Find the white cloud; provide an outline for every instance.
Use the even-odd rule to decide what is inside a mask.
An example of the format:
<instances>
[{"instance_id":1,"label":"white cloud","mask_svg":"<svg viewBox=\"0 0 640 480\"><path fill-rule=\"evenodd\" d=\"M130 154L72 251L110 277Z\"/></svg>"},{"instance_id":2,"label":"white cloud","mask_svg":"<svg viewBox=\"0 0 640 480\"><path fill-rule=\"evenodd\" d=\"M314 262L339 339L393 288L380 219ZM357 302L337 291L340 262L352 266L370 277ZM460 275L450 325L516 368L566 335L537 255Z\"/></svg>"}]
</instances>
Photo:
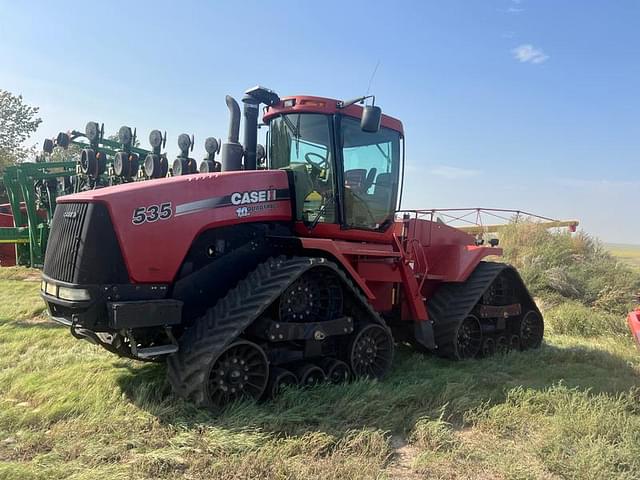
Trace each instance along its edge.
<instances>
[{"instance_id":1,"label":"white cloud","mask_svg":"<svg viewBox=\"0 0 640 480\"><path fill-rule=\"evenodd\" d=\"M539 64L544 62L549 59L549 56L547 55L541 50L529 44L523 44L513 49L512 51L514 58L521 62L525 63L529 62L535 64Z\"/></svg>"},{"instance_id":2,"label":"white cloud","mask_svg":"<svg viewBox=\"0 0 640 480\"><path fill-rule=\"evenodd\" d=\"M433 175L438 176L449 179L456 179L472 177L478 175L480 172L476 170L460 168L451 166L442 165L434 168L429 171Z\"/></svg>"}]
</instances>

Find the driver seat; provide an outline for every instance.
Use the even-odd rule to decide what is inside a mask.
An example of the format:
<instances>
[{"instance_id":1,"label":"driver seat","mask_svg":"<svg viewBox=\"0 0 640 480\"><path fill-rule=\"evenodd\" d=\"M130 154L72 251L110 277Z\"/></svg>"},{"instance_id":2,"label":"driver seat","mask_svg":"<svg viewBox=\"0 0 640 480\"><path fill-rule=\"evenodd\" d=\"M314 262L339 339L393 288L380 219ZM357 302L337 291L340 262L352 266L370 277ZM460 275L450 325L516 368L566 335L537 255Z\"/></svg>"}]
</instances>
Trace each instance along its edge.
<instances>
[{"instance_id":1,"label":"driver seat","mask_svg":"<svg viewBox=\"0 0 640 480\"><path fill-rule=\"evenodd\" d=\"M305 165L301 164L294 164L289 166L280 168L280 170L287 170L293 172L293 177L295 189L296 217L299 221L304 218L304 208L305 200L310 193L314 191L313 181Z\"/></svg>"}]
</instances>

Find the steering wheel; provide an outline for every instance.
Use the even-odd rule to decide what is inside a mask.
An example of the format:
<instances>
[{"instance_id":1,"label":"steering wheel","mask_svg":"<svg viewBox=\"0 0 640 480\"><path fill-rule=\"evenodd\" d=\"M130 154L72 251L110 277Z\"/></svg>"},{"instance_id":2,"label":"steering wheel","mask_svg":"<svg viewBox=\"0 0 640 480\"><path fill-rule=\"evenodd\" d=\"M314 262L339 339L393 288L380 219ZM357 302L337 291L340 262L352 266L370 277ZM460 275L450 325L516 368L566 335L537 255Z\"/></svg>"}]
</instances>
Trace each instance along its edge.
<instances>
[{"instance_id":1,"label":"steering wheel","mask_svg":"<svg viewBox=\"0 0 640 480\"><path fill-rule=\"evenodd\" d=\"M319 154L314 152L309 152L304 155L304 160L313 167L319 170L323 170L326 166L327 162L327 158L326 158ZM309 157L316 157L320 159L320 161L318 162L314 161Z\"/></svg>"}]
</instances>

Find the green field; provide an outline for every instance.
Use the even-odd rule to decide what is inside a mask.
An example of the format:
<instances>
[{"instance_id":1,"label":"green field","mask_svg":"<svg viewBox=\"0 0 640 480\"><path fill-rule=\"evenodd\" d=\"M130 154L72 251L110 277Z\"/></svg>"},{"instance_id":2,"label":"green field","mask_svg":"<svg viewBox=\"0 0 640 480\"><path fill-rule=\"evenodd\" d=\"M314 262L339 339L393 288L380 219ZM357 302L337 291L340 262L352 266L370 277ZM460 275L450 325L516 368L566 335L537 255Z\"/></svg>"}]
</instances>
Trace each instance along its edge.
<instances>
[{"instance_id":1,"label":"green field","mask_svg":"<svg viewBox=\"0 0 640 480\"><path fill-rule=\"evenodd\" d=\"M200 411L172 397L164 378L164 366L121 360L86 342L75 340L66 329L52 324L43 316L37 276L31 270L0 269L0 287L3 293L0 311L0 479L84 479L315 478L319 479L384 478L640 478L640 359L619 317L610 330L594 335L567 335L548 333L542 349L484 360L453 363L399 348L391 375L383 382L362 381L344 386L326 386L286 392L275 401L258 405L240 403L221 413ZM547 316L550 329L566 330L556 306Z\"/></svg>"},{"instance_id":2,"label":"green field","mask_svg":"<svg viewBox=\"0 0 640 480\"><path fill-rule=\"evenodd\" d=\"M620 244L610 243L604 244L608 250L616 257L629 264L637 268L640 268L640 245Z\"/></svg>"}]
</instances>

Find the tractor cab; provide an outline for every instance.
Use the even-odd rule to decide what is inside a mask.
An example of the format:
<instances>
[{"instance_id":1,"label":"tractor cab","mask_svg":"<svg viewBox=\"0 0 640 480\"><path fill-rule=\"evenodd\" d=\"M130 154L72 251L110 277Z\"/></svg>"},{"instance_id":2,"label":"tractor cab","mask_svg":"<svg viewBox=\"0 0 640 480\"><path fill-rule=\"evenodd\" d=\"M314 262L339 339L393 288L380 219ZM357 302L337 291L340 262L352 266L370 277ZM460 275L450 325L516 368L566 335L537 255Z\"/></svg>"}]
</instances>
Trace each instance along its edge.
<instances>
[{"instance_id":1,"label":"tractor cab","mask_svg":"<svg viewBox=\"0 0 640 480\"><path fill-rule=\"evenodd\" d=\"M364 98L346 102L318 97L296 96L285 98L265 107L263 119L268 126L266 168L290 171L294 187L296 220L311 229L320 224L331 224L346 229L361 229L380 232L385 232L393 222L401 186L400 173L403 156L403 130L400 121L381 114L379 107L358 105Z\"/></svg>"}]
</instances>

